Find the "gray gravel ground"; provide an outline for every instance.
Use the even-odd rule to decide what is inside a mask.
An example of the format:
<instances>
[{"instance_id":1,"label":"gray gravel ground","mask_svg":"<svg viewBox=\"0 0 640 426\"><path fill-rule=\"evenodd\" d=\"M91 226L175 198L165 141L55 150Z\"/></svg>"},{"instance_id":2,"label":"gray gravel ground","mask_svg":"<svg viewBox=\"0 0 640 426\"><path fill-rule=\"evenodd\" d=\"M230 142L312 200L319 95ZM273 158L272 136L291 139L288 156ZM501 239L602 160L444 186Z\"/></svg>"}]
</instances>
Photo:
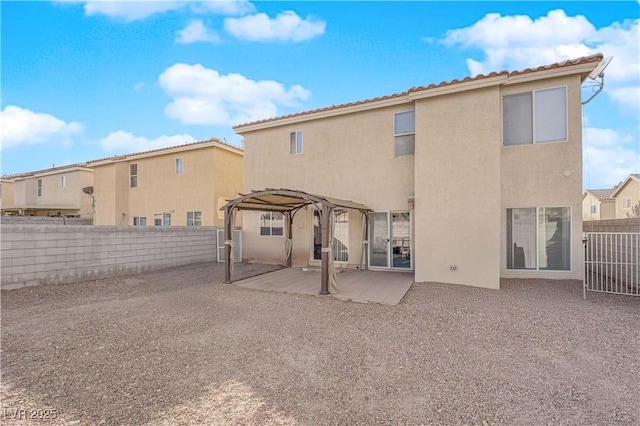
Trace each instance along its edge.
<instances>
[{"instance_id":1,"label":"gray gravel ground","mask_svg":"<svg viewBox=\"0 0 640 426\"><path fill-rule=\"evenodd\" d=\"M56 409L56 419L31 422L35 424L106 425L240 424L343 425L407 424L498 425L591 425L640 424L640 298L590 293L583 301L580 281L504 280L500 291L431 283L414 285L399 306L351 303L327 297L263 292L222 284L222 265L197 265L164 272L68 285L32 287L2 292L2 414L4 424L28 424L10 419L16 409ZM237 276L269 270L263 265L239 265Z\"/></svg>"}]
</instances>

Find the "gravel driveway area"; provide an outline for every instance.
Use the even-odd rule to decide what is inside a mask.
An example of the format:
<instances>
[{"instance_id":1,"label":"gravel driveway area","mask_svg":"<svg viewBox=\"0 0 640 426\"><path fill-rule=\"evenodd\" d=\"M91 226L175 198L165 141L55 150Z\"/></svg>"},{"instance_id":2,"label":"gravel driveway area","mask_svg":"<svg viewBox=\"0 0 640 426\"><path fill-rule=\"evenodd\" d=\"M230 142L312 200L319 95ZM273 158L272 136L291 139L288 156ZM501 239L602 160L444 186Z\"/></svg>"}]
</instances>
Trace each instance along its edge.
<instances>
[{"instance_id":1,"label":"gravel driveway area","mask_svg":"<svg viewBox=\"0 0 640 426\"><path fill-rule=\"evenodd\" d=\"M433 283L415 284L398 306L353 303L326 297L256 291L222 283L223 264L184 267L162 272L67 285L31 287L2 292L1 333L2 424L128 425L223 424L248 425L420 425L589 425L640 424L640 298L592 293L583 301L580 281L504 280L500 291ZM245 276L269 270L266 265L238 265L235 276ZM13 420L21 409L28 416L49 414L52 420Z\"/></svg>"}]
</instances>

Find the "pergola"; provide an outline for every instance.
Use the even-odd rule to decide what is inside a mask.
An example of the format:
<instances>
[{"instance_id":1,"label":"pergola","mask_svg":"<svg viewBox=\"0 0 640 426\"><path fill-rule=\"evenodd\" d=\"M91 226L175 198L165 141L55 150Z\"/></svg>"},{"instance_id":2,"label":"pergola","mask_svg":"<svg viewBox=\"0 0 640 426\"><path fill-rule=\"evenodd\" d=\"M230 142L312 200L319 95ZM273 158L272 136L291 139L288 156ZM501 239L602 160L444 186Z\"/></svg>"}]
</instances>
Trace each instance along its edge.
<instances>
[{"instance_id":1,"label":"pergola","mask_svg":"<svg viewBox=\"0 0 640 426\"><path fill-rule=\"evenodd\" d=\"M331 244L333 240L333 228L331 219L335 208L342 208L358 210L363 214L364 228L366 234L369 209L364 205L351 201L310 194L299 190L281 189L266 189L259 191L253 191L230 201L224 206L225 232L225 283L231 283L231 277L233 265L232 253L233 249L232 235L235 224L235 213L239 210L280 212L284 214L285 236L286 266L292 267L292 225L295 214L306 206L313 205L319 210L321 226L321 289L320 294L330 294L330 281L335 286L335 271L333 267L333 256Z\"/></svg>"}]
</instances>

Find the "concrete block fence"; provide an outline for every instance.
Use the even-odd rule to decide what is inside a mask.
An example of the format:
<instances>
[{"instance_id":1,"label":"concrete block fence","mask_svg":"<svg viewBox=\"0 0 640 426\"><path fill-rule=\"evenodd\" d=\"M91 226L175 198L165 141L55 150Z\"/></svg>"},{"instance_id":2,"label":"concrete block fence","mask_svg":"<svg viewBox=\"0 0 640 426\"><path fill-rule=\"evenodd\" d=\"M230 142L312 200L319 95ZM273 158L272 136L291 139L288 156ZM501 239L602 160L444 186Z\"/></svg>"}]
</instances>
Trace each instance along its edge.
<instances>
[{"instance_id":1,"label":"concrete block fence","mask_svg":"<svg viewBox=\"0 0 640 426\"><path fill-rule=\"evenodd\" d=\"M216 227L153 227L15 224L1 224L0 229L0 272L2 289L11 289L30 285L70 283L136 273L146 272L202 262L216 262Z\"/></svg>"},{"instance_id":2,"label":"concrete block fence","mask_svg":"<svg viewBox=\"0 0 640 426\"><path fill-rule=\"evenodd\" d=\"M591 221L583 221L583 232L629 232L636 233L640 232L640 218L627 218L623 219L615 219Z\"/></svg>"}]
</instances>

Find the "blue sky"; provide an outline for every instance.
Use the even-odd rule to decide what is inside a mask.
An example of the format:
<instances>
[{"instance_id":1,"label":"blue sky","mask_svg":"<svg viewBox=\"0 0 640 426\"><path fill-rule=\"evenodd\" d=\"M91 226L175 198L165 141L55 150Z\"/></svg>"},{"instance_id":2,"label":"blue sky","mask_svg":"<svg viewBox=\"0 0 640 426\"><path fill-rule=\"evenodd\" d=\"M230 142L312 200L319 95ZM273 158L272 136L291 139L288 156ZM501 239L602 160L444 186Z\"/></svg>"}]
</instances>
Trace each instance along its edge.
<instances>
[{"instance_id":1,"label":"blue sky","mask_svg":"<svg viewBox=\"0 0 640 426\"><path fill-rule=\"evenodd\" d=\"M2 174L23 172L217 137L237 146L242 141L231 129L234 124L405 91L409 88L493 71L522 69L598 52L615 57L605 72L605 90L584 108L585 188L610 188L631 173L640 173L640 3L635 2L352 2L112 1L59 1L55 2L3 1L1 7L1 99L0 122Z\"/></svg>"}]
</instances>

